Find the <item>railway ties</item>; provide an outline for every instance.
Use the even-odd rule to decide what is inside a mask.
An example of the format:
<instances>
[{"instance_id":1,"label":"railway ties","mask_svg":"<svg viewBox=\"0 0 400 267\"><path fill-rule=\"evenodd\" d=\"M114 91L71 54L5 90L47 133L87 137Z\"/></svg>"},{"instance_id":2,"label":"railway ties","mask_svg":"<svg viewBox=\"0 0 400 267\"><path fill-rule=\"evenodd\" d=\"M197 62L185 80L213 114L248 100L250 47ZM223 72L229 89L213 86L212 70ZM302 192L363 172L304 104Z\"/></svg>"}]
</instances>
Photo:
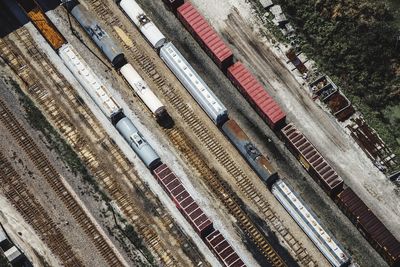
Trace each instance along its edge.
<instances>
[{"instance_id":1,"label":"railway ties","mask_svg":"<svg viewBox=\"0 0 400 267\"><path fill-rule=\"evenodd\" d=\"M151 229L151 225L136 208L129 196L124 193L120 184L104 167L100 162L98 155L88 144L87 140L77 129L71 121L71 119L61 108L66 102L83 116L81 119L86 121L97 134L93 137L100 141L103 148L105 147L107 151L111 151L110 155L114 160L115 166L122 171L121 175L134 182L134 186L140 191L147 190L142 194L148 196L150 200L156 197L150 194L148 187L142 183L140 179L133 173L128 161L110 138L105 135L104 131L93 114L87 107L82 105L79 97L74 90L53 67L51 63L36 49L38 57L42 59L38 63L47 61L49 66L55 74L54 78L61 82L64 86L57 89L65 99L60 106L48 91L42 87L41 83L37 79L31 67L21 55L21 53L13 52L12 44L8 41L0 39L0 55L10 66L30 89L33 83L37 89L33 91L29 89L28 93L41 107L49 117L49 119L60 131L63 136L75 150L89 170L93 174L98 178L100 185L107 191L118 207L124 206L120 210L132 224L134 228L143 239L146 244L151 243L149 248L160 262L165 266L180 266L177 260L165 243L161 242L157 234ZM22 28L19 33L28 36L28 40L33 44L29 32ZM144 231L147 231L152 232L151 240L148 240L149 235L143 235ZM23 66L24 72L20 73L20 66ZM98 247L102 249L103 244Z\"/></svg>"},{"instance_id":2,"label":"railway ties","mask_svg":"<svg viewBox=\"0 0 400 267\"><path fill-rule=\"evenodd\" d=\"M62 261L65 266L83 266L82 262L77 257L63 235L44 209L39 203L18 174L2 153L0 151L0 168L3 172L0 172L0 186L7 198L22 216L26 222L28 222L38 234L41 239L47 244L52 252ZM1 112L2 119L5 111L2 107Z\"/></svg>"},{"instance_id":3,"label":"railway ties","mask_svg":"<svg viewBox=\"0 0 400 267\"><path fill-rule=\"evenodd\" d=\"M297 259L306 265L317 265L316 263L298 241L291 234L287 235L288 230L270 207L266 199L258 191L254 185L243 171L222 146L218 143L216 138L202 123L200 119L193 111L183 100L182 96L173 88L157 70L155 65L150 57L141 51L137 44L133 41L131 46L126 45L119 35L115 31L115 25L125 32L127 32L120 21L107 8L107 3L103 0L88 0L88 2L94 6L94 10L107 25L114 30L114 36L118 38L137 64L157 87L164 97L174 108L197 137L218 161L236 181L240 189L252 202L262 214L263 219L269 221L278 233L286 233L282 237L291 248L293 253ZM230 210L238 205L235 200L231 199L232 194L222 181L220 177L210 170L204 160L194 153L188 138L179 128L175 127L173 129L165 130L172 143L182 152L188 161L201 175L208 183L210 187ZM260 243L259 238L254 231L246 231L249 224L247 222L242 224L243 229L255 243L259 243L257 246L267 258L272 259L270 255L264 252L269 245ZM247 217L243 211L234 214L238 219ZM297 247L302 247L307 256L297 253ZM294 243L294 247L289 245ZM303 259L307 257L307 262ZM276 262L277 266L281 266Z\"/></svg>"}]
</instances>

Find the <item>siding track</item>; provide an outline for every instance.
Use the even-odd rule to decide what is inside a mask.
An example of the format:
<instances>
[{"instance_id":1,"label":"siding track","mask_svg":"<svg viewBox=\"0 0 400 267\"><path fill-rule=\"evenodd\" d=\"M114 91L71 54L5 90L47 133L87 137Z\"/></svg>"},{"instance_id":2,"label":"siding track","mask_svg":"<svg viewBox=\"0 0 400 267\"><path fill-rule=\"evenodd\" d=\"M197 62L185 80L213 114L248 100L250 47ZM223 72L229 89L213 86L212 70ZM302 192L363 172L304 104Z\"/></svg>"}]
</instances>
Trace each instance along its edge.
<instances>
[{"instance_id":1,"label":"siding track","mask_svg":"<svg viewBox=\"0 0 400 267\"><path fill-rule=\"evenodd\" d=\"M12 69L22 80L26 84L28 93L44 112L49 120L73 148L91 173L98 180L100 185L106 190L124 216L126 217L158 260L165 266L182 266L169 249L169 245L161 242L157 232L152 227L153 223L145 218L120 183L116 178L126 177L133 185L138 193L160 203L151 193L148 187L133 173L131 165L114 143L104 132L89 109L83 104L75 91L64 78L52 65L45 56L38 51L26 28L21 28L15 32L17 39L23 43L28 52L42 68L46 70L57 86L56 90L67 100L67 105L73 106L75 111L79 111L80 120L93 136L110 155L115 163L114 167L121 172L121 176L116 175L104 166L103 162L104 158L90 145L91 141L81 134L82 128L77 128L72 122L71 115L62 110L63 101L57 101L40 79L34 73L33 67L22 57L20 52L16 50L11 40L6 39L0 39L0 55ZM116 258L101 237L98 234L94 241L104 254L111 266L122 266L121 262ZM89 233L95 231L80 212L78 207L70 204L69 209L73 210L78 218L83 218L82 225L88 228ZM161 222L168 228L173 224L173 219L165 213L160 215ZM184 235L179 241L186 242ZM188 250L193 249L189 246Z\"/></svg>"},{"instance_id":2,"label":"siding track","mask_svg":"<svg viewBox=\"0 0 400 267\"><path fill-rule=\"evenodd\" d=\"M268 202L260 193L250 179L240 168L238 164L221 145L216 138L202 123L200 119L183 99L179 92L169 84L162 74L158 72L155 64L149 55L143 52L141 47L133 41L131 46L126 45L115 30L116 27L126 32L128 32L119 20L117 16L110 11L111 9L107 8L108 2L100 0L87 0L86 2L92 7L94 11L110 29L113 29L114 37L118 39L128 53L127 53L144 72L147 76L162 94L165 100L168 101L180 116L180 120L185 122L197 137L209 151L234 179L241 190L257 207L259 211L262 215L262 219L267 220L280 235L286 243L290 247L292 255L304 266L317 266L316 262L302 245L289 231L271 208ZM183 154L191 166L195 168L201 175L200 176L206 181L208 186L218 197L237 220L241 229L246 235L256 246L262 255L274 266L285 266L284 262L268 242L265 236L250 219L235 198L233 192L225 186L224 180L209 167L204 158L200 157L195 151L188 136L177 126L172 129L165 129L170 140Z\"/></svg>"}]
</instances>

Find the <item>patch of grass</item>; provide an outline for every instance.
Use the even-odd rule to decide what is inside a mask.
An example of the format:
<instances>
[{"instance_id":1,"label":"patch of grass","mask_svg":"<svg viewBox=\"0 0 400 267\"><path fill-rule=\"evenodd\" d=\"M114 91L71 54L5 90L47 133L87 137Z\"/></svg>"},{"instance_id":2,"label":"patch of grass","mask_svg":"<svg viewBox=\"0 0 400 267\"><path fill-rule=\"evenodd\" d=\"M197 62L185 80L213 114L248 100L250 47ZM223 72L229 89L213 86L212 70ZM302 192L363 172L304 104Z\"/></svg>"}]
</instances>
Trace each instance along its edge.
<instances>
[{"instance_id":1,"label":"patch of grass","mask_svg":"<svg viewBox=\"0 0 400 267\"><path fill-rule=\"evenodd\" d=\"M92 185L95 191L102 197L103 201L107 202L111 201L107 195L99 186L95 179L89 173L85 165L69 144L67 143L53 127L35 104L23 91L15 81L10 80L11 85L15 90L19 97L20 102L24 108L28 122L35 129L41 132L44 136L49 145L49 149L54 149L60 157L63 162L67 165L70 170L75 176L79 173L82 177L84 181Z\"/></svg>"}]
</instances>

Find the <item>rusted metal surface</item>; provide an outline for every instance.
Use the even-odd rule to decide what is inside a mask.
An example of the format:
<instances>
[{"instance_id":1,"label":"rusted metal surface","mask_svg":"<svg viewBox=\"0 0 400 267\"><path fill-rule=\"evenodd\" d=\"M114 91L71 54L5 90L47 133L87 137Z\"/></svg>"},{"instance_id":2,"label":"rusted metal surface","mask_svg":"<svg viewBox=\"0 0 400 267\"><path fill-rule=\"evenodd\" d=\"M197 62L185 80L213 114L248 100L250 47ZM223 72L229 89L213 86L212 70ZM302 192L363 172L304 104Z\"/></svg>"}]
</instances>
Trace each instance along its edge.
<instances>
[{"instance_id":1,"label":"rusted metal surface","mask_svg":"<svg viewBox=\"0 0 400 267\"><path fill-rule=\"evenodd\" d=\"M286 51L286 56L289 60L296 68L301 74L303 74L307 72L308 70L304 64L298 57L293 49L292 49L287 52Z\"/></svg>"},{"instance_id":2,"label":"rusted metal surface","mask_svg":"<svg viewBox=\"0 0 400 267\"><path fill-rule=\"evenodd\" d=\"M351 131L351 137L357 142L360 147L381 171L385 172L392 169L397 163L395 156L389 148L385 144L374 129L373 129L367 124L363 118L357 118L351 120L351 124L346 127Z\"/></svg>"},{"instance_id":3,"label":"rusted metal surface","mask_svg":"<svg viewBox=\"0 0 400 267\"><path fill-rule=\"evenodd\" d=\"M355 111L350 101L339 91L338 91L328 96L324 101L328 106L330 109L332 114L340 121L344 121L348 119L352 115L356 112Z\"/></svg>"},{"instance_id":4,"label":"rusted metal surface","mask_svg":"<svg viewBox=\"0 0 400 267\"><path fill-rule=\"evenodd\" d=\"M60 32L56 28L54 25L48 18L40 8L41 7L37 6L35 1L31 0L32 1L22 0L17 0L18 4L20 5L36 28L38 29L54 50L58 50L62 45L66 43L66 41Z\"/></svg>"},{"instance_id":5,"label":"rusted metal surface","mask_svg":"<svg viewBox=\"0 0 400 267\"><path fill-rule=\"evenodd\" d=\"M388 262L390 266L400 266L400 243L377 217L358 196L351 188L345 188L338 196L336 200L337 204L361 233L384 259Z\"/></svg>"},{"instance_id":6,"label":"rusted metal surface","mask_svg":"<svg viewBox=\"0 0 400 267\"><path fill-rule=\"evenodd\" d=\"M286 144L302 165L330 196L333 197L343 189L343 180L307 138L296 127L293 123L290 123L281 130Z\"/></svg>"}]
</instances>

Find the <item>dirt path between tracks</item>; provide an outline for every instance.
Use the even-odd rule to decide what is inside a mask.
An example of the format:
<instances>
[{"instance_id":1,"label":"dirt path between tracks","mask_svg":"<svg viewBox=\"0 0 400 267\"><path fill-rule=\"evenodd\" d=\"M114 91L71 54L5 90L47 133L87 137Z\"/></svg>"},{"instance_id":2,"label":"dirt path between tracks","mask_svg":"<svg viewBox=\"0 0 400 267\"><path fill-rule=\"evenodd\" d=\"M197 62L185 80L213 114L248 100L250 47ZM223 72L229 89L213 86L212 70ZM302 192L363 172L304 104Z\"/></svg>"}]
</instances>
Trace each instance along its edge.
<instances>
[{"instance_id":1,"label":"dirt path between tracks","mask_svg":"<svg viewBox=\"0 0 400 267\"><path fill-rule=\"evenodd\" d=\"M288 114L288 121L295 122L310 140L333 165L338 172L343 178L385 223L399 239L400 237L400 225L392 222L399 222L400 210L398 203L399 196L395 193L393 185L375 167L367 157L332 116L316 105L308 96L304 87L296 80L295 76L285 65L282 53L266 40L260 36L254 28L261 27L251 14L251 7L240 1L228 2L222 5L210 5L210 1L195 0L194 3L230 44L238 58L250 66L252 70L266 85L267 90L279 103ZM219 16L214 16L216 11Z\"/></svg>"}]
</instances>

